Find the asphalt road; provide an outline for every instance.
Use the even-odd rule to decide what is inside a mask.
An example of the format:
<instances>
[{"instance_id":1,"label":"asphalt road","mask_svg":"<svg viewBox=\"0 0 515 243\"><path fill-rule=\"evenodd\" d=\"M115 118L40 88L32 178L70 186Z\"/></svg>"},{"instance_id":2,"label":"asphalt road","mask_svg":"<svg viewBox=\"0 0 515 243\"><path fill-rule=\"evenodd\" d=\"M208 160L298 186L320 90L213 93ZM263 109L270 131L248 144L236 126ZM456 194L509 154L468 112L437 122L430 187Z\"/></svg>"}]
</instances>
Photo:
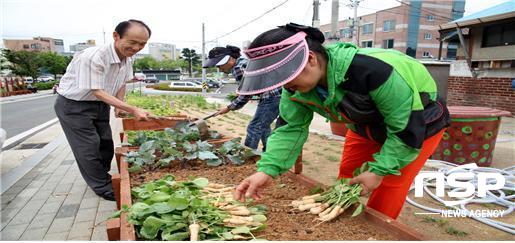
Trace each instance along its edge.
<instances>
[{"instance_id":1,"label":"asphalt road","mask_svg":"<svg viewBox=\"0 0 515 243\"><path fill-rule=\"evenodd\" d=\"M10 138L55 118L56 116L53 106L56 96L52 95L50 96L45 96L40 98L24 101L11 102L4 104L0 104L1 113L0 126L7 132L7 138Z\"/></svg>"},{"instance_id":2,"label":"asphalt road","mask_svg":"<svg viewBox=\"0 0 515 243\"><path fill-rule=\"evenodd\" d=\"M5 104L0 104L1 114L0 123L0 127L4 129L7 133L7 139L44 123L56 117L56 115L53 106L56 96L52 95L24 101L8 102ZM209 93L208 96L211 97L223 98L228 93L234 92L237 88L237 84L225 84L220 90L219 94ZM127 84L127 92L133 89L139 89L140 83L133 84ZM170 92L170 94L184 94L184 92ZM147 84L141 83L142 88Z\"/></svg>"}]
</instances>

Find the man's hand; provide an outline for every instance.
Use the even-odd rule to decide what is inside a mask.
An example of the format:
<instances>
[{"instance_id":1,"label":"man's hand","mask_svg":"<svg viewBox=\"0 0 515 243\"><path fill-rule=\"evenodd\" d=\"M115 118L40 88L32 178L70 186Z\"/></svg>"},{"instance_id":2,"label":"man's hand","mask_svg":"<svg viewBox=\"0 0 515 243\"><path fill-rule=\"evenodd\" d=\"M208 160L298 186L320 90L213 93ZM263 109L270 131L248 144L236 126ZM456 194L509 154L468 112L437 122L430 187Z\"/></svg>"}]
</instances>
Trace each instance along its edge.
<instances>
[{"instance_id":1,"label":"man's hand","mask_svg":"<svg viewBox=\"0 0 515 243\"><path fill-rule=\"evenodd\" d=\"M245 202L245 199L250 197L256 200L260 200L262 198L261 194L262 190L272 182L273 178L263 172L257 172L252 175L248 177L241 182L236 189L234 193L234 199L242 201L240 202Z\"/></svg>"},{"instance_id":2,"label":"man's hand","mask_svg":"<svg viewBox=\"0 0 515 243\"><path fill-rule=\"evenodd\" d=\"M352 184L350 185L359 183L363 189L361 193L361 195L365 195L371 192L377 188L381 184L383 177L384 176L380 176L368 171L367 171L351 179L349 183Z\"/></svg>"},{"instance_id":3,"label":"man's hand","mask_svg":"<svg viewBox=\"0 0 515 243\"><path fill-rule=\"evenodd\" d=\"M117 108L115 108L115 116L118 117L127 117L125 116L129 113L125 111Z\"/></svg>"},{"instance_id":4,"label":"man's hand","mask_svg":"<svg viewBox=\"0 0 515 243\"><path fill-rule=\"evenodd\" d=\"M225 108L221 108L218 112L217 115L221 115L229 112L231 110L227 107L223 107Z\"/></svg>"},{"instance_id":5,"label":"man's hand","mask_svg":"<svg viewBox=\"0 0 515 243\"><path fill-rule=\"evenodd\" d=\"M142 120L148 120L151 115L151 113L143 109L139 108L135 108L132 113L135 117L136 119L141 121Z\"/></svg>"}]
</instances>

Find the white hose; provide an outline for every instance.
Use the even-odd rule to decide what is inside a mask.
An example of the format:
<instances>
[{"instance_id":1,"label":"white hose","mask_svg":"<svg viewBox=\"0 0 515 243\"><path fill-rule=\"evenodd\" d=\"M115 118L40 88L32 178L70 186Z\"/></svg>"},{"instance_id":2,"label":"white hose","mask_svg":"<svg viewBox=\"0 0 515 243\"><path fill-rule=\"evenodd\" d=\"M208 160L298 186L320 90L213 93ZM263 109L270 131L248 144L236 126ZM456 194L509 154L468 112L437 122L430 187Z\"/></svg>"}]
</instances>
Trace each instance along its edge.
<instances>
[{"instance_id":1,"label":"white hose","mask_svg":"<svg viewBox=\"0 0 515 243\"><path fill-rule=\"evenodd\" d=\"M487 191L486 196L481 198L475 194L473 199L460 204L459 207L453 206L447 208L461 211L467 216L485 224L512 234L515 234L515 225L506 223L489 218L476 215L466 208L467 204L472 203L480 204L483 203L491 203L507 208L499 215L502 217L509 215L515 210L515 202L510 201L511 199L515 199L515 165L504 169L481 167L469 169L468 168L451 171L456 165L449 162L437 160L428 160L429 163L437 163L445 165L445 167L440 167L437 171L448 175L457 172L471 172L475 174L474 178L467 180L459 180L462 181L466 181L474 185L476 192L478 187L477 180L477 174L481 172L499 173L505 177L505 184L503 188L494 191L496 192ZM431 196L430 197L439 202L445 207L444 200L433 193L428 187L436 187L432 182L435 178L424 178L424 192ZM444 214L444 210L430 207L420 204L409 198L409 193L405 201L417 207L434 213ZM451 192L463 190L465 188L457 187L453 187L447 183L445 179L445 188L450 190ZM487 184L497 182L494 180L487 180ZM507 196L505 191L512 191L511 195ZM409 191L413 191L415 187L413 183ZM428 171L421 171L421 173L426 172L430 172Z\"/></svg>"}]
</instances>

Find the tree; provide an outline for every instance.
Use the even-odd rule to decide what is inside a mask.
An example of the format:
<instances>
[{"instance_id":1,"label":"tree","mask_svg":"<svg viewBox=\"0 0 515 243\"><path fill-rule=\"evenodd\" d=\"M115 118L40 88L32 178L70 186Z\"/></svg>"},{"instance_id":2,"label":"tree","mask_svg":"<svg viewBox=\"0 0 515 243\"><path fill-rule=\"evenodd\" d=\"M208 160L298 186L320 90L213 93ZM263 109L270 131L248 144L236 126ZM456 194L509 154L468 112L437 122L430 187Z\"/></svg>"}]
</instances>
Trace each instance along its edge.
<instances>
[{"instance_id":1,"label":"tree","mask_svg":"<svg viewBox=\"0 0 515 243\"><path fill-rule=\"evenodd\" d=\"M140 59L135 60L134 65L133 63L133 68L136 72L137 71L152 69L159 69L159 62L155 59L153 57L147 56Z\"/></svg>"},{"instance_id":2,"label":"tree","mask_svg":"<svg viewBox=\"0 0 515 243\"><path fill-rule=\"evenodd\" d=\"M188 70L190 78L192 75L192 70L193 66L198 65L200 65L201 61L199 55L197 54L196 53L194 49L184 48L182 51L182 57L188 64Z\"/></svg>"},{"instance_id":3,"label":"tree","mask_svg":"<svg viewBox=\"0 0 515 243\"><path fill-rule=\"evenodd\" d=\"M6 49L2 50L4 56L9 63L7 67L13 74L21 76L28 76L34 79L38 76L40 64L38 58L38 54L34 52L24 51L13 51Z\"/></svg>"},{"instance_id":4,"label":"tree","mask_svg":"<svg viewBox=\"0 0 515 243\"><path fill-rule=\"evenodd\" d=\"M59 55L53 52L40 52L42 53L38 53L38 59L39 67L45 69L50 73L54 75L54 79L57 80L57 74L64 74L66 70L66 68L71 60L71 59L68 58L64 56Z\"/></svg>"}]
</instances>

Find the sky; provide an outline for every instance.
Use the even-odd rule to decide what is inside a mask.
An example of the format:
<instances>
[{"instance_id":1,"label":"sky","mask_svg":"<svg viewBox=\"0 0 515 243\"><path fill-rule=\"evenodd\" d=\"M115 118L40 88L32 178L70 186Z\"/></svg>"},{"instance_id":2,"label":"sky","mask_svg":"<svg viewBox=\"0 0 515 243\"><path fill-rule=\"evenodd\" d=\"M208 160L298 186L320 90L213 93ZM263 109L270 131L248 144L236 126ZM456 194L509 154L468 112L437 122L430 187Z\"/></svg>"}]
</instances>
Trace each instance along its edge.
<instances>
[{"instance_id":1,"label":"sky","mask_svg":"<svg viewBox=\"0 0 515 243\"><path fill-rule=\"evenodd\" d=\"M109 43L113 42L112 33L116 25L123 20L136 19L144 21L152 30L152 35L149 42L174 43L178 48L193 48L200 52L202 45L202 23L205 23L206 52L218 45L230 45L242 46L243 41L250 41L259 34L265 31L288 22L311 25L313 11L312 0L154 0L16 0L0 0L0 39L30 39L36 36L50 37L64 40L65 50L69 51L69 46L92 38L99 44ZM395 0L363 0L358 9L358 16L401 5ZM466 0L465 15L470 14L506 1L507 0ZM320 24L330 24L331 12L331 0L320 0ZM353 10L346 6L350 0L340 0L339 15L340 20L353 16ZM267 14L242 28L227 35L226 34L261 15L270 10ZM147 47L140 53L148 53Z\"/></svg>"}]
</instances>

